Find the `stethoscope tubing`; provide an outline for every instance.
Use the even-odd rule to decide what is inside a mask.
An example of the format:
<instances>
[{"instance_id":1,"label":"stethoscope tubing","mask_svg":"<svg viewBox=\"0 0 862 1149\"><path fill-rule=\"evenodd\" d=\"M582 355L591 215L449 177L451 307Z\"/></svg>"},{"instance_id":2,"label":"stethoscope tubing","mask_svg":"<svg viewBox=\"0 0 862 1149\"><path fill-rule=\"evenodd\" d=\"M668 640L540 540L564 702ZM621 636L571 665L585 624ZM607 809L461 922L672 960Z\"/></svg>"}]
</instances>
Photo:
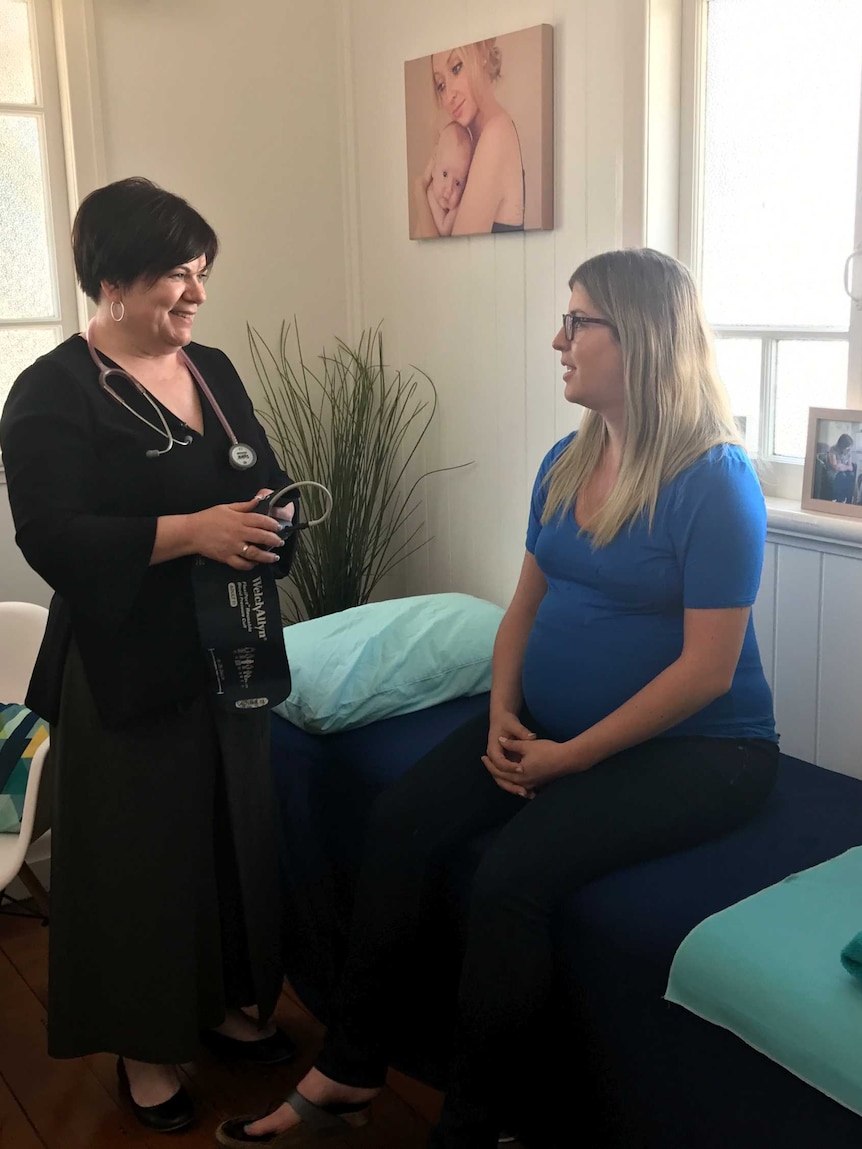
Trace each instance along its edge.
<instances>
[{"instance_id":1,"label":"stethoscope tubing","mask_svg":"<svg viewBox=\"0 0 862 1149\"><path fill-rule=\"evenodd\" d=\"M301 488L315 488L323 492L327 504L324 513L316 519L290 526L293 531L304 529L322 524L330 517L333 507L333 497L329 489L320 483L308 480L293 482L270 495L268 501L270 508L291 491Z\"/></svg>"},{"instance_id":2,"label":"stethoscope tubing","mask_svg":"<svg viewBox=\"0 0 862 1149\"><path fill-rule=\"evenodd\" d=\"M99 371L99 385L108 395L142 422L167 440L169 451L174 445L187 446L192 442L191 435L182 440L175 438L161 408L149 392L133 375L121 368L110 366L101 359L92 342L93 319L86 330L85 337L90 355ZM111 374L120 376L128 380L139 394L148 400L160 421L161 427L155 425L130 406L106 381ZM301 488L315 488L323 492L327 504L323 514L315 519L291 526L290 530L295 531L322 524L330 517L333 506L333 495L323 484L309 480L290 483L269 497L270 507L289 492ZM205 396L229 439L232 448L241 447L221 408L201 374L184 350L179 349L180 360L187 368ZM165 452L152 452L159 455Z\"/></svg>"},{"instance_id":3,"label":"stethoscope tubing","mask_svg":"<svg viewBox=\"0 0 862 1149\"><path fill-rule=\"evenodd\" d=\"M85 336L90 355L99 370L99 386L117 402L137 418L166 439L170 445L168 449L174 445L186 446L192 441L191 437L177 440L173 434L163 412L147 389L130 373L121 368L109 366L99 355L92 341L92 329L94 321L90 320ZM125 378L141 396L147 399L161 423L161 427L157 426L136 411L107 383L108 375L115 375ZM200 372L183 349L179 349L178 356L180 361L189 371L206 398L228 437L232 447L238 446L238 440L221 408Z\"/></svg>"}]
</instances>

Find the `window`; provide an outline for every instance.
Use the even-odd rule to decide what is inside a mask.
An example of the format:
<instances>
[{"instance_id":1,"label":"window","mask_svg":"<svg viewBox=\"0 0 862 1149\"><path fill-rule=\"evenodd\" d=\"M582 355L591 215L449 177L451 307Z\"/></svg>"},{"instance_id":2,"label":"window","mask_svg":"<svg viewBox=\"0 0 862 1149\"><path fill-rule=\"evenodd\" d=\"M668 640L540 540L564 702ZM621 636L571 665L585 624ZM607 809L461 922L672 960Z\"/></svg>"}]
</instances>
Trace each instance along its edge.
<instances>
[{"instance_id":1,"label":"window","mask_svg":"<svg viewBox=\"0 0 862 1149\"><path fill-rule=\"evenodd\" d=\"M78 328L78 306L68 239L70 227L56 62L49 0L0 0L0 407L18 373L35 358L49 350Z\"/></svg>"},{"instance_id":2,"label":"window","mask_svg":"<svg viewBox=\"0 0 862 1149\"><path fill-rule=\"evenodd\" d=\"M681 252L700 277L707 316L715 331L719 369L732 398L735 414L744 420L748 449L775 463L801 460L805 452L809 406L840 407L857 404L861 380L852 378L862 337L862 315L852 306L843 286L844 261L862 240L857 197L860 162L860 96L862 92L862 3L858 0L691 0L688 11L690 43L698 60L693 79L692 202L681 213Z\"/></svg>"}]
</instances>

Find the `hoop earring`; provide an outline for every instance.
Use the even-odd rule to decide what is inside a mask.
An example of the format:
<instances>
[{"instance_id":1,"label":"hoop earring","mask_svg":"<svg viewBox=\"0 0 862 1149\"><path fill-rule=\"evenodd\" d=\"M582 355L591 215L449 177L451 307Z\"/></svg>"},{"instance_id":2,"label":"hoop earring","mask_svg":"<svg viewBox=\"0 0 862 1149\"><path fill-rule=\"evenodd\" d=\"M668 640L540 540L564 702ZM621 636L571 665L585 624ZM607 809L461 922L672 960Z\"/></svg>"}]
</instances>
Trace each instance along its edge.
<instances>
[{"instance_id":1,"label":"hoop earring","mask_svg":"<svg viewBox=\"0 0 862 1149\"><path fill-rule=\"evenodd\" d=\"M112 301L109 308L111 317L115 322L122 322L125 314L125 306L121 299L120 301ZM115 304L119 304L120 312L119 316L114 313Z\"/></svg>"}]
</instances>

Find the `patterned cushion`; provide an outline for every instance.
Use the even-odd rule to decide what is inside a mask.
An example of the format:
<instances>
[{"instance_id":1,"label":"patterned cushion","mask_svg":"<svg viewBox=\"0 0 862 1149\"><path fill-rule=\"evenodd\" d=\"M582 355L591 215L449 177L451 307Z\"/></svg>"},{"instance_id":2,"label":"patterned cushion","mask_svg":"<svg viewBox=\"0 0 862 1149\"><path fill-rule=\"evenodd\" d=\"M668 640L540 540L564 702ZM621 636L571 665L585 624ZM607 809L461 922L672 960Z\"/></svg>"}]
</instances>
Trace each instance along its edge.
<instances>
[{"instance_id":1,"label":"patterned cushion","mask_svg":"<svg viewBox=\"0 0 862 1149\"><path fill-rule=\"evenodd\" d=\"M22 704L0 704L0 833L17 833L20 827L30 763L38 748L49 736L48 724Z\"/></svg>"}]
</instances>

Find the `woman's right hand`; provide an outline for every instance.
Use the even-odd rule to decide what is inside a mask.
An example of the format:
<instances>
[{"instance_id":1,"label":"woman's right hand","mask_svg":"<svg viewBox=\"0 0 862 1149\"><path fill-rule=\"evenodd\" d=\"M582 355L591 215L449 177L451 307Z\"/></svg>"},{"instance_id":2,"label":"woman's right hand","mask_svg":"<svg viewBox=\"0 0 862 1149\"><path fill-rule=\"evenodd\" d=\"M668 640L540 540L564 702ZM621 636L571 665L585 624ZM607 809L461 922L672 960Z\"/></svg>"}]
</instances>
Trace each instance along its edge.
<instances>
[{"instance_id":1,"label":"woman's right hand","mask_svg":"<svg viewBox=\"0 0 862 1149\"><path fill-rule=\"evenodd\" d=\"M277 551L285 544L277 532L282 524L272 517L254 512L260 501L259 495L246 502L217 505L188 516L194 542L194 552L242 571L247 571L262 563L276 563L279 558Z\"/></svg>"},{"instance_id":2,"label":"woman's right hand","mask_svg":"<svg viewBox=\"0 0 862 1149\"><path fill-rule=\"evenodd\" d=\"M536 735L525 727L513 712L502 710L491 714L487 750L482 760L497 785L509 792L528 799L534 797L533 793L525 789L519 782L517 776L517 762L504 751L500 738L510 738L520 740L534 740Z\"/></svg>"}]
</instances>

